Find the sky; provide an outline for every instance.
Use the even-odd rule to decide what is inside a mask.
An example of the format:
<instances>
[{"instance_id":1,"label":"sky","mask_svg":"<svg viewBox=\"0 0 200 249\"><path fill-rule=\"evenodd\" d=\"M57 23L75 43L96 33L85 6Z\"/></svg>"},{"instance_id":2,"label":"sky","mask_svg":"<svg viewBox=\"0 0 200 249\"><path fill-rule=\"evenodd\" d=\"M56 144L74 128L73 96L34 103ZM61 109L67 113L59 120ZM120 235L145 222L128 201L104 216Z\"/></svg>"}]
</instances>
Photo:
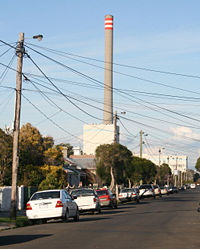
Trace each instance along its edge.
<instances>
[{"instance_id":1,"label":"sky","mask_svg":"<svg viewBox=\"0 0 200 249\"><path fill-rule=\"evenodd\" d=\"M0 2L0 39L14 47L18 40L20 32L24 32L26 53L31 57L25 56L23 62L23 71L30 80L23 82L21 120L21 126L29 122L38 129L43 136L51 135L57 143L69 143L75 146L82 146L83 123L90 124L102 123L103 113L104 49L105 40L104 21L105 15L110 14L114 16L114 31L113 70L114 98L113 109L118 112L119 117L118 124L120 128L120 141L135 153L139 153L139 133L141 129L144 133L144 138L143 152L149 154L158 154L159 149L163 148L162 153L168 155L187 155L189 159L189 168L193 169L200 152L199 144L200 140L200 91L199 87L200 79L199 67L200 57L200 20L199 16L200 2L196 0L169 0L165 1L155 0L113 0L107 1L101 0L53 1L49 0L37 1L14 1L9 0ZM12 127L14 116L16 73L17 58L13 48L0 42L0 128ZM44 37L42 41L33 40L32 36L41 33ZM125 116L120 112L126 112Z\"/></svg>"}]
</instances>

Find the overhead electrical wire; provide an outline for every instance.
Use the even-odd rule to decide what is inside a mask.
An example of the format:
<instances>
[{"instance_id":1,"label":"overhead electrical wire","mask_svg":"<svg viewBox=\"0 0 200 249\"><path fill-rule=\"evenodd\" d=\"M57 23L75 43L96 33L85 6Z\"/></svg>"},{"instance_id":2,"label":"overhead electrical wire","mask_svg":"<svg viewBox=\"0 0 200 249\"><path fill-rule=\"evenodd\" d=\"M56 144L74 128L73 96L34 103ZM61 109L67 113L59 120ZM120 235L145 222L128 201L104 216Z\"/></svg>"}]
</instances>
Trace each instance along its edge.
<instances>
[{"instance_id":1,"label":"overhead electrical wire","mask_svg":"<svg viewBox=\"0 0 200 249\"><path fill-rule=\"evenodd\" d=\"M70 67L66 66L66 65L55 60L39 52L34 49L33 49L28 46L28 48L29 48L35 52L43 56L44 57L53 61L60 65L65 67L73 72L77 74L77 73L83 77L85 78L86 77L91 80L97 82L99 84L104 84L101 82L93 79L93 78L86 75L77 71L78 70L75 70ZM174 111L170 110L166 108L160 107L154 104L152 104L146 101L146 103L156 106L161 109L166 110L164 111L170 112L177 115L190 119L195 121L200 122L200 120L192 118L193 117L189 117L186 115L184 115ZM119 91L119 89L113 88L111 89L116 90L119 92L124 94L124 92L123 91ZM130 94L126 93L126 94L130 96ZM149 108L148 106L145 107ZM138 99L141 101L139 98Z\"/></svg>"},{"instance_id":2,"label":"overhead electrical wire","mask_svg":"<svg viewBox=\"0 0 200 249\"><path fill-rule=\"evenodd\" d=\"M27 55L28 57L32 62L45 77L54 87L54 88L58 90L59 93L60 91L60 94L64 97L73 105L78 109L89 116L96 119L101 120L103 120L99 118L94 116L95 115L92 115L81 108L72 101L65 95L60 90L47 76L40 68L33 60L29 55Z\"/></svg>"},{"instance_id":3,"label":"overhead electrical wire","mask_svg":"<svg viewBox=\"0 0 200 249\"><path fill-rule=\"evenodd\" d=\"M113 65L115 65L123 67L131 68L139 70L147 71L157 73L170 75L186 77L189 78L193 78L200 79L200 76L198 75L186 74L174 72L167 71L161 70L157 70L145 67L141 67L124 64L112 62ZM59 54L60 56L60 53L64 54L68 54L66 55L80 58L94 61L98 62L107 63L111 63L106 61L105 61L89 57L78 55L71 53L61 51L44 47L36 45L31 43L26 43L33 46L40 48L49 52L53 52Z\"/></svg>"}]
</instances>

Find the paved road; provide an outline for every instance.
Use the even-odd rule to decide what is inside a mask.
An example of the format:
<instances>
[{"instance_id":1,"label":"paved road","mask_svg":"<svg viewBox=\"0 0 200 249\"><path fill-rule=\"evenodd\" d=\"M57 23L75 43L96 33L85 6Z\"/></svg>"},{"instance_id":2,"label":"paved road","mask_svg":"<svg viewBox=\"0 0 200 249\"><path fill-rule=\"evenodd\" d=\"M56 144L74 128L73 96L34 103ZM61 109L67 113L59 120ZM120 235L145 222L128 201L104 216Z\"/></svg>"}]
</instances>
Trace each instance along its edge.
<instances>
[{"instance_id":1,"label":"paved road","mask_svg":"<svg viewBox=\"0 0 200 249\"><path fill-rule=\"evenodd\" d=\"M152 199L144 200L139 204L131 203L121 206L116 210L104 210L102 214L98 215L83 215L78 223L72 221L68 223L58 222L58 221L49 223L4 231L0 232L0 244L3 248L38 249L62 249L66 248L75 249L137 249L200 249L200 214L196 211L200 198L200 190L188 190L186 191L154 200Z\"/></svg>"}]
</instances>

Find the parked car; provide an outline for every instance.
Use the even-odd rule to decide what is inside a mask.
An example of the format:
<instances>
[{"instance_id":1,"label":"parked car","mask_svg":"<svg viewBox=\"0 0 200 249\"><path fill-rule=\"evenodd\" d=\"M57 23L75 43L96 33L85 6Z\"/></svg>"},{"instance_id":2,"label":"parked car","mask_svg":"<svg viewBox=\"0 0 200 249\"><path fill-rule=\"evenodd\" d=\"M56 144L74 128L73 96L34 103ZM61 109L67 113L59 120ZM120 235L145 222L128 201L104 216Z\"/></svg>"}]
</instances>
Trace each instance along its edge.
<instances>
[{"instance_id":1,"label":"parked car","mask_svg":"<svg viewBox=\"0 0 200 249\"><path fill-rule=\"evenodd\" d=\"M149 184L142 184L144 185L140 185L139 190L139 196L142 197L154 197L155 199L155 195L153 185Z\"/></svg>"},{"instance_id":2,"label":"parked car","mask_svg":"<svg viewBox=\"0 0 200 249\"><path fill-rule=\"evenodd\" d=\"M139 194L139 189L135 188L132 188L132 192L133 190L132 194L131 199L136 201L138 204L140 199Z\"/></svg>"},{"instance_id":3,"label":"parked car","mask_svg":"<svg viewBox=\"0 0 200 249\"><path fill-rule=\"evenodd\" d=\"M172 186L172 189L173 193L178 193L178 188L176 186Z\"/></svg>"},{"instance_id":4,"label":"parked car","mask_svg":"<svg viewBox=\"0 0 200 249\"><path fill-rule=\"evenodd\" d=\"M157 185L153 185L154 189L154 192L156 196L161 196L161 191L160 186L156 184Z\"/></svg>"},{"instance_id":5,"label":"parked car","mask_svg":"<svg viewBox=\"0 0 200 249\"><path fill-rule=\"evenodd\" d=\"M95 190L88 188L80 188L78 189L74 189L70 191L71 196L76 198L75 201L78 206L80 212L85 212L92 211L93 213L98 212L96 213L101 213L101 208L100 201L97 194Z\"/></svg>"},{"instance_id":6,"label":"parked car","mask_svg":"<svg viewBox=\"0 0 200 249\"><path fill-rule=\"evenodd\" d=\"M168 189L167 187L162 186L160 187L161 193L161 195L166 195L167 194L168 195L169 194Z\"/></svg>"},{"instance_id":7,"label":"parked car","mask_svg":"<svg viewBox=\"0 0 200 249\"><path fill-rule=\"evenodd\" d=\"M79 212L78 207L76 203L66 190L61 190L57 189L59 190L51 190L39 191L33 194L28 202L26 206L26 215L29 220L33 223L34 223L38 220L42 220L42 222L45 222L50 219L54 219L61 218L67 220L72 217L76 221L80 220L79 219Z\"/></svg>"},{"instance_id":8,"label":"parked car","mask_svg":"<svg viewBox=\"0 0 200 249\"><path fill-rule=\"evenodd\" d=\"M108 207L117 208L117 202L116 195L112 193L109 189L98 189L96 192L100 201L100 202L101 207Z\"/></svg>"},{"instance_id":9,"label":"parked car","mask_svg":"<svg viewBox=\"0 0 200 249\"><path fill-rule=\"evenodd\" d=\"M133 188L124 188L123 190L122 188L119 194L119 199L122 203L123 202L134 200L137 200L135 201L139 202L139 196L137 190Z\"/></svg>"},{"instance_id":10,"label":"parked car","mask_svg":"<svg viewBox=\"0 0 200 249\"><path fill-rule=\"evenodd\" d=\"M196 184L195 183L191 183L193 184L190 184L190 189L195 189L196 188Z\"/></svg>"}]
</instances>

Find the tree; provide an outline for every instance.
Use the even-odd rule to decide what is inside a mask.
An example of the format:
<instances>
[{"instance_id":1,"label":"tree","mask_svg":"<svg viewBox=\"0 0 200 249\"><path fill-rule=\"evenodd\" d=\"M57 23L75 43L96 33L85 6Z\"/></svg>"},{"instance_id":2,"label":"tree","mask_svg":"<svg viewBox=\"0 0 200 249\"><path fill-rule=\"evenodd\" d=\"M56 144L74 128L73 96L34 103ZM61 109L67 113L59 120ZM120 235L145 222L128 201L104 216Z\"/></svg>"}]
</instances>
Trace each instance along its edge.
<instances>
[{"instance_id":1,"label":"tree","mask_svg":"<svg viewBox=\"0 0 200 249\"><path fill-rule=\"evenodd\" d=\"M47 137L43 137L43 144L44 150L48 150L48 149L53 147L54 145L54 141L52 137L50 136L45 136Z\"/></svg>"},{"instance_id":2,"label":"tree","mask_svg":"<svg viewBox=\"0 0 200 249\"><path fill-rule=\"evenodd\" d=\"M141 180L145 183L149 183L154 181L156 174L157 173L155 164L149 160L133 156L132 159L132 161L128 168L126 172L128 179L133 182L135 183L139 183Z\"/></svg>"},{"instance_id":3,"label":"tree","mask_svg":"<svg viewBox=\"0 0 200 249\"><path fill-rule=\"evenodd\" d=\"M70 155L73 155L74 154L73 150L73 146L72 146L68 143L62 143L57 145L59 146L63 149L66 148L67 150L67 156L69 159Z\"/></svg>"},{"instance_id":4,"label":"tree","mask_svg":"<svg viewBox=\"0 0 200 249\"><path fill-rule=\"evenodd\" d=\"M49 136L43 138L38 129L34 127L29 123L22 126L20 133L19 146L20 151L19 172L18 176L19 184L22 184L26 186L38 186L47 176L41 173L41 168L44 164L57 166L62 165L64 161L62 152L60 146L54 146L54 142L53 138Z\"/></svg>"},{"instance_id":5,"label":"tree","mask_svg":"<svg viewBox=\"0 0 200 249\"><path fill-rule=\"evenodd\" d=\"M197 161L195 166L196 170L200 172L200 156L197 160Z\"/></svg>"},{"instance_id":6,"label":"tree","mask_svg":"<svg viewBox=\"0 0 200 249\"><path fill-rule=\"evenodd\" d=\"M39 166L43 165L43 150L44 152L43 144L43 140L42 136L37 128L33 127L30 123L25 124L27 125L23 125L20 131L19 143L20 155L20 166L22 167L28 165L32 165Z\"/></svg>"},{"instance_id":7,"label":"tree","mask_svg":"<svg viewBox=\"0 0 200 249\"><path fill-rule=\"evenodd\" d=\"M53 148L48 148L48 150L44 151L44 160L45 164L50 165L59 165L64 163L63 154L59 146L57 146Z\"/></svg>"},{"instance_id":8,"label":"tree","mask_svg":"<svg viewBox=\"0 0 200 249\"><path fill-rule=\"evenodd\" d=\"M114 187L115 183L120 184L124 182L125 172L126 167L128 167L128 164L131 163L132 153L126 147L122 145L117 143L112 143L114 144L107 144L101 145L97 147L95 156L96 158L97 172L101 178L104 182L110 183L110 187L111 189Z\"/></svg>"},{"instance_id":9,"label":"tree","mask_svg":"<svg viewBox=\"0 0 200 249\"><path fill-rule=\"evenodd\" d=\"M1 129L0 130L0 186L9 185L11 185L12 166L12 142L13 140L11 135L9 134L8 134Z\"/></svg>"},{"instance_id":10,"label":"tree","mask_svg":"<svg viewBox=\"0 0 200 249\"><path fill-rule=\"evenodd\" d=\"M159 184L163 185L167 183L168 182L169 182L171 175L172 174L171 171L170 166L169 168L168 164L162 164L159 168L157 165L157 179L159 182Z\"/></svg>"},{"instance_id":11,"label":"tree","mask_svg":"<svg viewBox=\"0 0 200 249\"><path fill-rule=\"evenodd\" d=\"M43 172L46 176L44 180L39 184L39 190L54 189L59 189L65 187L63 186L67 186L66 175L66 174L63 170L62 166L47 166L47 165L42 168Z\"/></svg>"}]
</instances>

